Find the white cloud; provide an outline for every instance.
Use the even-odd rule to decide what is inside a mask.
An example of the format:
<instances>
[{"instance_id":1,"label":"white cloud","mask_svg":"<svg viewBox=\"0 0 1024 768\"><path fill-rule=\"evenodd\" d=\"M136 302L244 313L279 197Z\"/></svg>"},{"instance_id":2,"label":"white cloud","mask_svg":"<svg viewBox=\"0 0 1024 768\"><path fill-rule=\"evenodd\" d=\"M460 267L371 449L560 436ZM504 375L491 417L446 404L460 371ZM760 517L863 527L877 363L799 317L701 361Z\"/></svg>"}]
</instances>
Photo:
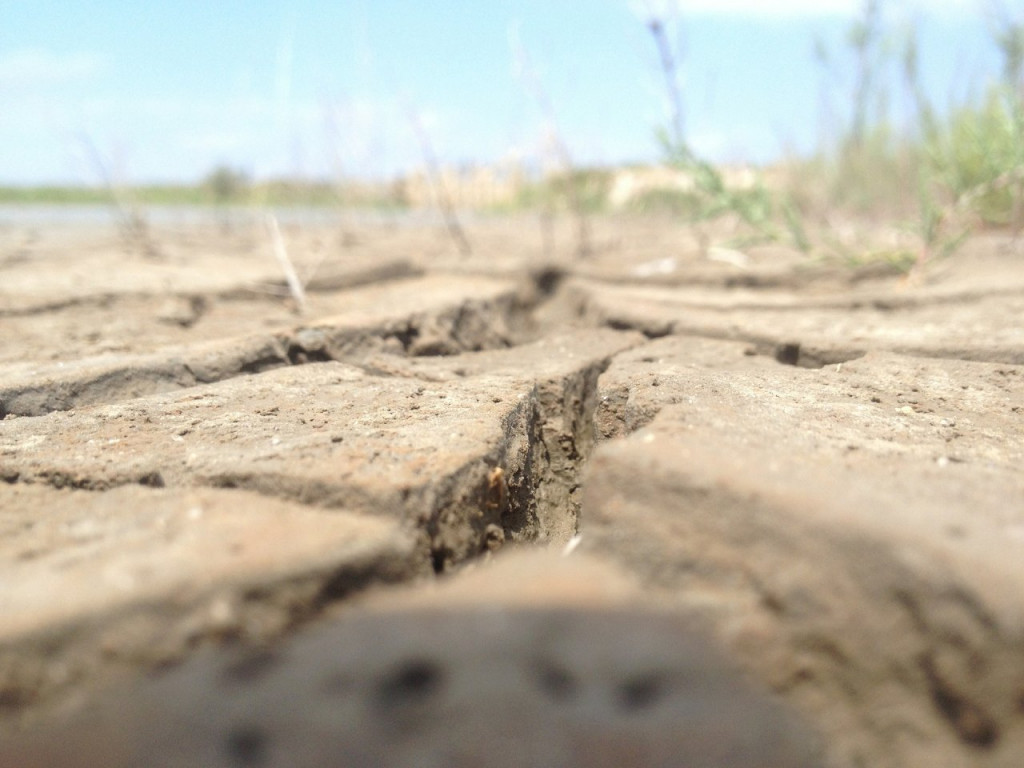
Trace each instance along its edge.
<instances>
[{"instance_id":1,"label":"white cloud","mask_svg":"<svg viewBox=\"0 0 1024 768\"><path fill-rule=\"evenodd\" d=\"M629 7L640 17L649 18L652 13L661 16L677 11L682 15L693 14L725 16L772 17L798 17L835 15L850 16L858 14L863 7L863 0L629 0ZM918 12L926 14L945 15L969 12L981 12L984 4L978 0L881 0L881 5L886 12Z\"/></svg>"},{"instance_id":2,"label":"white cloud","mask_svg":"<svg viewBox=\"0 0 1024 768\"><path fill-rule=\"evenodd\" d=\"M80 81L92 78L102 73L106 67L106 60L100 55L93 53L56 53L42 49L20 49L0 56L0 88L9 89L28 89Z\"/></svg>"},{"instance_id":3,"label":"white cloud","mask_svg":"<svg viewBox=\"0 0 1024 768\"><path fill-rule=\"evenodd\" d=\"M652 14L662 16L677 12L682 15L695 14L720 15L779 16L816 15L840 13L844 14L855 10L858 4L857 0L819 0L815 2L807 0L778 0L774 3L758 0L632 0L629 5L639 15L646 17Z\"/></svg>"}]
</instances>

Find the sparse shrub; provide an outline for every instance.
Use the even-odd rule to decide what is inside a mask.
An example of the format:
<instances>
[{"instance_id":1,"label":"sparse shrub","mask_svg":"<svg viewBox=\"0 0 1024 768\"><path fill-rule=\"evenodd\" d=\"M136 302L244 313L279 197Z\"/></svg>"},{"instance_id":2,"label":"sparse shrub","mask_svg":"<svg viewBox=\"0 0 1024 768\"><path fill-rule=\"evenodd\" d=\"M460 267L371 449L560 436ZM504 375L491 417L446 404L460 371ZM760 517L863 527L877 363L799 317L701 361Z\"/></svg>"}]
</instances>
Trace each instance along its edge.
<instances>
[{"instance_id":1,"label":"sparse shrub","mask_svg":"<svg viewBox=\"0 0 1024 768\"><path fill-rule=\"evenodd\" d=\"M663 188L655 188L642 191L628 202L628 209L634 212L644 214L662 214L671 215L686 220L693 220L698 218L701 205L700 198L691 191Z\"/></svg>"},{"instance_id":2,"label":"sparse shrub","mask_svg":"<svg viewBox=\"0 0 1024 768\"><path fill-rule=\"evenodd\" d=\"M607 169L599 168L575 169L564 179L563 183L570 184L576 188L576 198L580 206L584 211L592 213L599 212L605 208L614 177L613 172Z\"/></svg>"},{"instance_id":3,"label":"sparse shrub","mask_svg":"<svg viewBox=\"0 0 1024 768\"><path fill-rule=\"evenodd\" d=\"M249 176L243 171L226 166L218 166L205 177L202 184L216 205L227 205L239 202L248 193L250 184Z\"/></svg>"},{"instance_id":4,"label":"sparse shrub","mask_svg":"<svg viewBox=\"0 0 1024 768\"><path fill-rule=\"evenodd\" d=\"M831 48L821 39L815 41L815 55L847 110L830 132L836 138L815 157L789 160L790 189L762 186L729 188L721 171L697 156L687 144L683 131L681 93L668 92L674 120L659 135L667 161L693 178L693 189L649 191L632 202L636 210L669 212L698 223L735 215L758 237L789 240L804 252L831 253L845 263L882 260L907 271L955 251L976 224L1024 227L1024 25L1001 15L992 35L1004 58L1003 78L980 103L963 105L944 116L933 108L920 82L916 29L889 30L879 0L865 0L838 47ZM864 246L861 254L827 236L832 214L837 210L868 218L902 220L911 241L896 248ZM669 89L680 80L672 70L679 58L671 53L664 20L653 20L648 26L656 41ZM899 72L913 112L907 125L893 121L889 107L899 85L891 79ZM825 228L813 237L804 223L810 216Z\"/></svg>"},{"instance_id":5,"label":"sparse shrub","mask_svg":"<svg viewBox=\"0 0 1024 768\"><path fill-rule=\"evenodd\" d=\"M692 180L692 189L642 195L641 205L664 206L699 225L726 216L736 216L752 231L745 241L774 240L779 238L781 229L775 224L777 206L770 191L758 180L751 186L738 187L728 184L720 171L711 163L698 156L686 139L683 100L678 69L681 56L669 39L669 29L678 23L677 13L662 17L650 10L647 26L657 51L671 113L668 125L656 132L666 162ZM705 252L711 245L707 231L699 226L698 235ZM789 214L796 216L796 210L791 208Z\"/></svg>"},{"instance_id":6,"label":"sparse shrub","mask_svg":"<svg viewBox=\"0 0 1024 768\"><path fill-rule=\"evenodd\" d=\"M598 213L606 209L609 195L614 178L614 170L600 168L575 169L568 173L555 173L533 182L522 184L518 190L515 203L516 207L530 209L541 208L561 213L575 213L578 205L579 210L586 214Z\"/></svg>"},{"instance_id":7,"label":"sparse shrub","mask_svg":"<svg viewBox=\"0 0 1024 768\"><path fill-rule=\"evenodd\" d=\"M915 189L919 163L918 148L915 144L896 134L888 124L872 125L857 142L845 142L833 151L833 157L825 164L828 169L827 204L865 216L909 216L915 213Z\"/></svg>"},{"instance_id":8,"label":"sparse shrub","mask_svg":"<svg viewBox=\"0 0 1024 768\"><path fill-rule=\"evenodd\" d=\"M924 147L928 170L941 180L954 201L963 201L984 223L992 225L1009 225L1014 222L1015 208L1019 203L1024 172L1024 136L1020 100L1003 88L993 88L980 106L967 106L956 111L934 139Z\"/></svg>"},{"instance_id":9,"label":"sparse shrub","mask_svg":"<svg viewBox=\"0 0 1024 768\"><path fill-rule=\"evenodd\" d=\"M919 244L913 259L910 250L896 249L889 260L908 269L921 268L928 260L953 253L977 224L1021 226L1024 195L1024 112L1020 79L1024 64L1024 26L1001 17L992 37L1004 55L1004 78L998 86L993 86L980 104L963 104L947 115L940 114L929 101L920 82L916 30L909 28L898 34L885 27L878 0L864 0L860 15L849 26L843 49L831 52L820 39L816 44L816 57L821 65L834 74L836 61L846 61L853 69L852 89L844 94L844 102L851 104L848 120L833 147L823 147L820 159L803 167L827 175L824 209L836 208L866 216L904 219ZM911 124L896 126L887 108L896 89L890 80L898 52L904 87L914 111Z\"/></svg>"}]
</instances>

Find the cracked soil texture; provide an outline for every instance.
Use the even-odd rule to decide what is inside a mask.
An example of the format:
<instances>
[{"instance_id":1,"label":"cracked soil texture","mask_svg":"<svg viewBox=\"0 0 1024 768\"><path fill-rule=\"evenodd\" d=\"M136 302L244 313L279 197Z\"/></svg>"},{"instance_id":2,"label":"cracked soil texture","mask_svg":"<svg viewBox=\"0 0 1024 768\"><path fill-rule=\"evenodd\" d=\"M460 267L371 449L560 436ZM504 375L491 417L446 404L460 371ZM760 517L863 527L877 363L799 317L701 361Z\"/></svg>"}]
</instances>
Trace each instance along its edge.
<instances>
[{"instance_id":1,"label":"cracked soil texture","mask_svg":"<svg viewBox=\"0 0 1024 768\"><path fill-rule=\"evenodd\" d=\"M293 224L284 235L309 293L300 314L259 232L159 228L160 258L128 254L106 230L76 226L0 229L0 766L673 766L1017 768L1024 750L1024 246L996 233L979 235L911 281L879 264L858 269L814 264L779 246L750 248L743 266L702 257L686 227L657 219L594 219L595 255L572 260L570 232L524 216L472 220L473 255L462 259L437 227L398 220L339 227Z\"/></svg>"}]
</instances>

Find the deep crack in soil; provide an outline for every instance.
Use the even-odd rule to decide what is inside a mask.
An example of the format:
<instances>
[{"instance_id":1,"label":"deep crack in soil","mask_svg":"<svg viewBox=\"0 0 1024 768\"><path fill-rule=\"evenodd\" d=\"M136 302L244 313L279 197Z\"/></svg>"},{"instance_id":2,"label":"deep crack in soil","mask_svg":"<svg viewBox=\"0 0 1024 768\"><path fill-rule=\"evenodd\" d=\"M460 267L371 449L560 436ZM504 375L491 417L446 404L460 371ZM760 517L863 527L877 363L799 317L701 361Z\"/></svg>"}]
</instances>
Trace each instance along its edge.
<instances>
[{"instance_id":1,"label":"deep crack in soil","mask_svg":"<svg viewBox=\"0 0 1024 768\"><path fill-rule=\"evenodd\" d=\"M509 543L567 542L578 530L580 474L595 444L593 421L598 378L616 352L640 342L640 336L599 333L584 341L581 361L551 359L545 344L553 334L533 321L535 307L549 301L559 278L550 271L540 271L525 289L508 287L486 298L469 300L373 325L323 321L243 339L209 343L198 352L185 348L169 357L163 352L85 364L38 384L40 370L29 371L29 383L4 388L0 402L6 430L1 470L7 483L99 494L128 485L165 489L202 488L251 492L322 509L340 508L398 517L414 539L413 550L397 564L386 560L352 563L240 589L231 601L229 625L194 617L203 604L225 599L215 592L174 609L127 601L102 617L74 616L30 634L6 650L0 674L0 697L9 716L36 707L102 673L105 662L164 666L207 638L267 639L311 621L334 603L366 587L442 573ZM403 420L423 409L422 428L450 427L441 410L420 405L426 398L456 398L449 385L470 387L472 402L488 400L495 420L484 443L445 471L391 478L385 468L369 485L355 472L350 482L327 473L298 475L266 453L224 468L175 459L149 435L151 424L179 439L195 434L212 445L211 462L236 449L240 432L261 429L245 417L228 429L218 429L218 415L248 399L258 421L281 421L302 400L326 402L326 378L339 362L354 390L383 380L383 391L366 399L371 413L379 397L394 398L397 385L413 402ZM387 451L395 467L410 458L389 441L350 437L335 429L329 439L331 447L351 449L372 463ZM83 462L77 446L123 444L128 462ZM148 613L151 624L112 652L102 650L108 638L120 634L128 638ZM206 402L215 389L235 380L239 387L197 412L192 404ZM267 375L278 376L263 398L253 398L254 384ZM58 681L47 678L56 653L65 669ZM314 368L324 373L307 393L301 385ZM27 463L25 445L46 443ZM280 423L266 433L273 444L282 433ZM573 335L554 335L564 346L577 344ZM417 358L438 358L420 367L409 365ZM299 386L299 397L290 400L283 392ZM297 372L282 380L280 368ZM472 354L492 350L485 361ZM299 416L304 429L314 420Z\"/></svg>"}]
</instances>

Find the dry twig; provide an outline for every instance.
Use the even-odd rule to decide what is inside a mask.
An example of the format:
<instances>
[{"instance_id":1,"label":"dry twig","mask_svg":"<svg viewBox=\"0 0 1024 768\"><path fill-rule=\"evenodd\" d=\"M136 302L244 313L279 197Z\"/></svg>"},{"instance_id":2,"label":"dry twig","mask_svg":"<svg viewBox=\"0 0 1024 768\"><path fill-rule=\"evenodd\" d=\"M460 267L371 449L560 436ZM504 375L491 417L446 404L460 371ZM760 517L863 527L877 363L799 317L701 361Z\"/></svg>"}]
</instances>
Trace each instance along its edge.
<instances>
[{"instance_id":1,"label":"dry twig","mask_svg":"<svg viewBox=\"0 0 1024 768\"><path fill-rule=\"evenodd\" d=\"M109 164L92 139L87 133L81 133L79 139L94 169L99 176L108 193L115 212L122 238L131 251L136 249L145 256L151 258L159 258L163 255L150 233L147 221L138 208L129 201L124 191L124 187L115 176Z\"/></svg>"},{"instance_id":2,"label":"dry twig","mask_svg":"<svg viewBox=\"0 0 1024 768\"><path fill-rule=\"evenodd\" d=\"M407 117L419 144L427 175L435 200L442 215L449 234L464 257L472 256L472 248L457 215L450 193L442 177L440 168L432 142L415 109L407 102L406 107Z\"/></svg>"},{"instance_id":3,"label":"dry twig","mask_svg":"<svg viewBox=\"0 0 1024 768\"><path fill-rule=\"evenodd\" d=\"M305 314L307 307L307 301L304 287L287 252L287 250L276 216L269 212L266 216L267 227L270 233L274 254L284 274L290 292L296 304L297 310L300 314Z\"/></svg>"},{"instance_id":4,"label":"dry twig","mask_svg":"<svg viewBox=\"0 0 1024 768\"><path fill-rule=\"evenodd\" d=\"M536 103L546 121L549 141L565 179L564 186L569 206L575 219L577 230L577 253L582 259L590 256L592 252L588 218L579 192L576 169L567 145L559 129L553 105L547 92L544 88L520 39L516 27L511 27L509 34L510 44L517 70L526 90Z\"/></svg>"},{"instance_id":5,"label":"dry twig","mask_svg":"<svg viewBox=\"0 0 1024 768\"><path fill-rule=\"evenodd\" d=\"M668 28L670 21L677 16L678 10L674 4L671 13L663 15L657 13L650 3L645 3L648 18L647 26L652 35L658 52L661 71L665 81L665 86L671 113L671 124L673 145L678 149L685 147L685 127L683 101L679 79L679 64L676 52L668 38Z\"/></svg>"}]
</instances>

